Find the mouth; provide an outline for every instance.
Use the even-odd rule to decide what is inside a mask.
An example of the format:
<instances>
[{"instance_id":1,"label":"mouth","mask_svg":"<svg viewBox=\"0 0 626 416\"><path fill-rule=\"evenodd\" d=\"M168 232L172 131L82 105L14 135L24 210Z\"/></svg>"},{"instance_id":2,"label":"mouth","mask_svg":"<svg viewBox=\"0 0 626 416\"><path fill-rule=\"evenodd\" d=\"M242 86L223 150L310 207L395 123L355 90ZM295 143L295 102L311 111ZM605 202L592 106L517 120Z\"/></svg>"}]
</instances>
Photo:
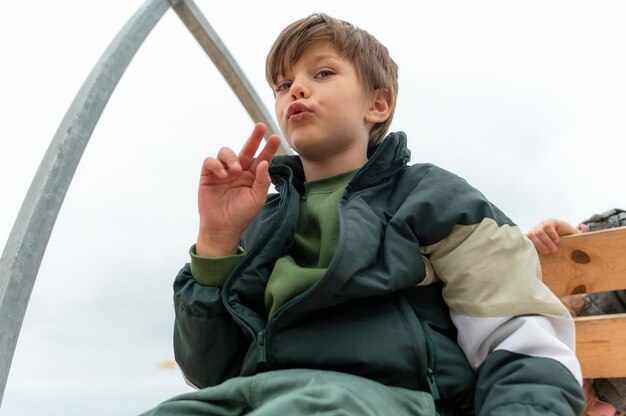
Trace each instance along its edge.
<instances>
[{"instance_id":1,"label":"mouth","mask_svg":"<svg viewBox=\"0 0 626 416\"><path fill-rule=\"evenodd\" d=\"M298 102L294 102L288 107L286 116L289 121L299 121L304 119L311 115L312 111L305 104Z\"/></svg>"}]
</instances>

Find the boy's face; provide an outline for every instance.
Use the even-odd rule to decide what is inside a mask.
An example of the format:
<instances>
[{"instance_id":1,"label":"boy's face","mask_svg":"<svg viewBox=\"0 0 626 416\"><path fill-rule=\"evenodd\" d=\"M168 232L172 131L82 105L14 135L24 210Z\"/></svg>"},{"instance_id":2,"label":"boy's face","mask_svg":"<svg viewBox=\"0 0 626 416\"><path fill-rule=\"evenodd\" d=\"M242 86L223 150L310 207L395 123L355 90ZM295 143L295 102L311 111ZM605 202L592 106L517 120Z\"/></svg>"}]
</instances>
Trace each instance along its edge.
<instances>
[{"instance_id":1,"label":"boy's face","mask_svg":"<svg viewBox=\"0 0 626 416\"><path fill-rule=\"evenodd\" d=\"M327 42L317 42L310 46L293 66L277 78L275 109L277 119L288 143L304 160L322 160L353 152L366 152L369 130L373 124L367 120L367 113L370 106L370 94L366 93L361 81L353 64L341 56L339 52Z\"/></svg>"}]
</instances>

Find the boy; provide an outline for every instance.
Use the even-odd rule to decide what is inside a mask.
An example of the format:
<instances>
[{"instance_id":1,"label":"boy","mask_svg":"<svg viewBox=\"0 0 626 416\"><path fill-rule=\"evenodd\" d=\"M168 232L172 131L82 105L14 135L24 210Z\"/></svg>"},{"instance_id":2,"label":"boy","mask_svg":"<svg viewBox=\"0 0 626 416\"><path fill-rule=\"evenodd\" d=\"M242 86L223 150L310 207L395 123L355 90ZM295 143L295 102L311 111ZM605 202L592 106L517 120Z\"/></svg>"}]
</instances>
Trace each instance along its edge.
<instances>
[{"instance_id":1,"label":"boy","mask_svg":"<svg viewBox=\"0 0 626 416\"><path fill-rule=\"evenodd\" d=\"M410 155L403 132L384 136L391 122L397 91L397 68L384 46L365 31L320 13L297 21L283 31L268 54L266 75L276 97L275 113L287 141L300 157L273 157L280 139L272 135L257 158L253 159L266 128L259 123L239 154L225 148L204 162L199 189L200 230L190 265L183 267L174 284L176 316L174 341L176 358L188 381L202 390L162 403L152 414L250 414L261 415L349 414L418 415L451 414L579 414L583 406L580 370L574 354L574 326L564 306L540 283L537 257L532 246L508 218L463 180L433 165L407 165ZM279 194L266 196L272 178Z\"/></svg>"}]
</instances>

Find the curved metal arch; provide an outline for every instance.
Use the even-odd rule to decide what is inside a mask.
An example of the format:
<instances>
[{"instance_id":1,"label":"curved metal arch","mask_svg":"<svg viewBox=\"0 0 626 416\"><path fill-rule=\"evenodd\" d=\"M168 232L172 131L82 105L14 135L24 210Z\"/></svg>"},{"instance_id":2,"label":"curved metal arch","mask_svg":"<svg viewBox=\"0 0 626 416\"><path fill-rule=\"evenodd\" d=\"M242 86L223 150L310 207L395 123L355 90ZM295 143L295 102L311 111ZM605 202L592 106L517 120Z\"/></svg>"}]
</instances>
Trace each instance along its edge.
<instances>
[{"instance_id":1,"label":"curved metal arch","mask_svg":"<svg viewBox=\"0 0 626 416\"><path fill-rule=\"evenodd\" d=\"M218 68L254 121L263 121L268 127L268 134L278 132L276 125L248 80L217 34L192 0L146 0L114 38L92 70L69 108L52 140L27 193L0 259L0 406L2 400L16 344L36 277L55 222L76 169L93 131L110 97L129 64L145 39L168 9L172 7ZM287 147L283 139L279 152L285 154Z\"/></svg>"}]
</instances>

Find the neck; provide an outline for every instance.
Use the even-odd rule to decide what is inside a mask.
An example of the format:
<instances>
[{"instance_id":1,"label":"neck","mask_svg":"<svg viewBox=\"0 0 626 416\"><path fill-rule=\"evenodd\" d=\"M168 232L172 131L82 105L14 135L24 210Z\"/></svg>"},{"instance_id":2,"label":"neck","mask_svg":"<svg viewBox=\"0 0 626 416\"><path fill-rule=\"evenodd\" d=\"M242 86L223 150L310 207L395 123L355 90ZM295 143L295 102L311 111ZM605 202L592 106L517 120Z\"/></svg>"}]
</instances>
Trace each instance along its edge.
<instances>
[{"instance_id":1,"label":"neck","mask_svg":"<svg viewBox=\"0 0 626 416\"><path fill-rule=\"evenodd\" d=\"M306 181L312 181L340 174L349 171L361 168L367 161L367 148L363 149L352 149L352 151L348 151L343 154L339 154L317 160L313 159L308 159L301 156L302 163Z\"/></svg>"}]
</instances>

